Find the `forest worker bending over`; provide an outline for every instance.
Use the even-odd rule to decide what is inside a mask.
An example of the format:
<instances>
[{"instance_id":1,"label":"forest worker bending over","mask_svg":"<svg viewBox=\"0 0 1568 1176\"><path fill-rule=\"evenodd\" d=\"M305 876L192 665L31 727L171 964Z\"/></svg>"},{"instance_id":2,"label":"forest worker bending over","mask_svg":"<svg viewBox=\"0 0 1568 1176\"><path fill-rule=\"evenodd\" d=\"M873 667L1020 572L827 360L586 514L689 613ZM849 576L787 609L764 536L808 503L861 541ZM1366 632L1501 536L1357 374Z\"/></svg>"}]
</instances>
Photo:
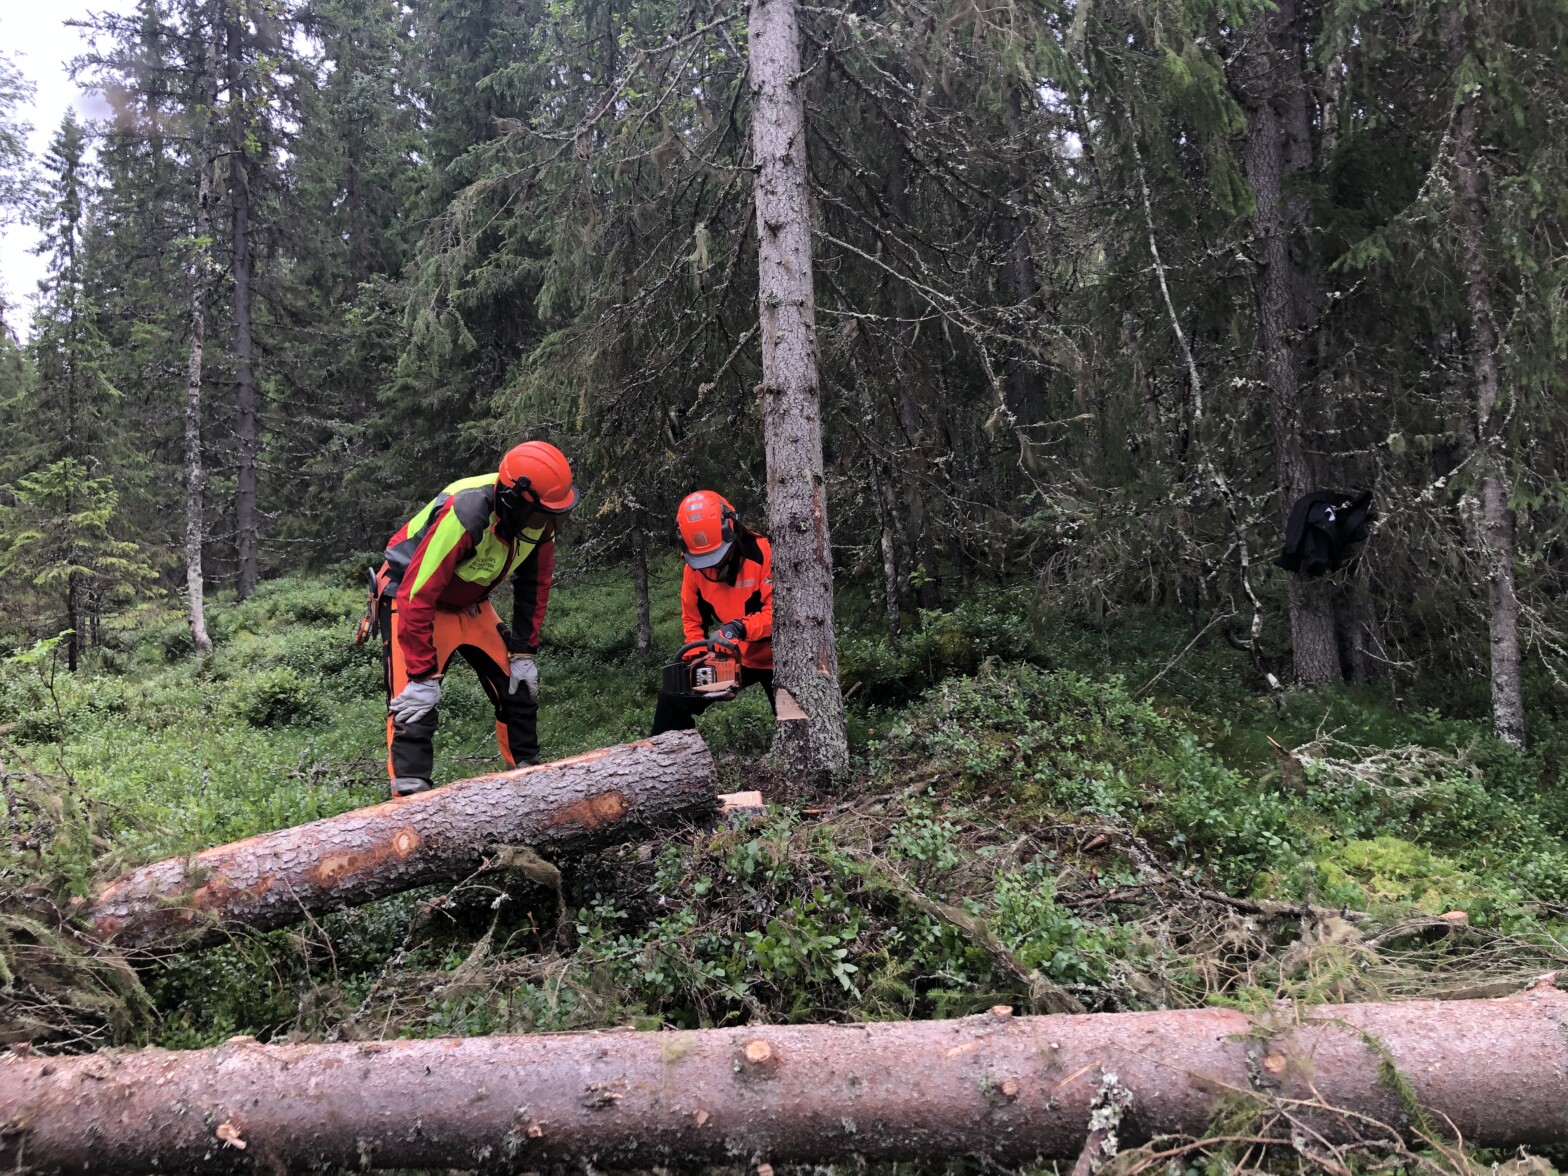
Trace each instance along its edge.
<instances>
[{"instance_id":1,"label":"forest worker bending over","mask_svg":"<svg viewBox=\"0 0 1568 1176\"><path fill-rule=\"evenodd\" d=\"M559 449L543 441L527 441L506 452L498 472L452 482L389 540L376 581L375 606L382 641L388 702L388 766L393 797L426 791L431 783L442 676L453 653L458 651L474 668L494 708L499 749L507 767L538 762L537 717L538 675L534 660L552 581L556 523L578 502L570 465ZM509 573L514 577L514 616L509 629L487 598Z\"/></svg>"},{"instance_id":2,"label":"forest worker bending over","mask_svg":"<svg viewBox=\"0 0 1568 1176\"><path fill-rule=\"evenodd\" d=\"M740 666L737 689L758 682L774 704L772 633L771 547L768 539L743 527L733 506L718 493L703 489L687 496L678 507L677 522L680 547L684 561L681 596L684 637L688 644L705 641L709 633L739 650ZM658 696L651 734L693 728L695 716L719 699L733 696L703 697L671 690L668 676Z\"/></svg>"}]
</instances>

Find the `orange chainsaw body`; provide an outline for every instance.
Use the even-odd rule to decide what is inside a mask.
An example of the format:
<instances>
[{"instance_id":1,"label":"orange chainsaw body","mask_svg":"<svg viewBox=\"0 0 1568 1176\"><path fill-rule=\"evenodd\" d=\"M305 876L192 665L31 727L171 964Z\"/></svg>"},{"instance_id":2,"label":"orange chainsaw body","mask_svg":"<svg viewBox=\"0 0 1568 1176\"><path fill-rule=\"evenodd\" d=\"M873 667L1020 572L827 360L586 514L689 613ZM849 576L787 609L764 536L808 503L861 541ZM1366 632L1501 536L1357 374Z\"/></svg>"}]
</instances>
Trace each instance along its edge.
<instances>
[{"instance_id":1,"label":"orange chainsaw body","mask_svg":"<svg viewBox=\"0 0 1568 1176\"><path fill-rule=\"evenodd\" d=\"M740 654L737 645L719 638L687 643L677 652L677 661L664 668L664 692L679 696L720 701L732 698L739 689Z\"/></svg>"}]
</instances>

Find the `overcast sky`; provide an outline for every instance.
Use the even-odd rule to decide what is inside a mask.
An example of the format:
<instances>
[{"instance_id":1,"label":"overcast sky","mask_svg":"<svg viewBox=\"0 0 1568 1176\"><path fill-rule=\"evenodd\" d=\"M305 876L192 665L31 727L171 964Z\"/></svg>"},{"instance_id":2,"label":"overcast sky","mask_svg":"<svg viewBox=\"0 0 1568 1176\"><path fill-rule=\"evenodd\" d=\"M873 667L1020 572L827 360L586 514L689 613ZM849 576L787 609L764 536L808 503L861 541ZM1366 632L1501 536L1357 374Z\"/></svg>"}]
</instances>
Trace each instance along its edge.
<instances>
[{"instance_id":1,"label":"overcast sky","mask_svg":"<svg viewBox=\"0 0 1568 1176\"><path fill-rule=\"evenodd\" d=\"M74 107L82 118L100 118L108 107L94 96L85 94L69 80L69 61L85 50L80 30L65 27L65 21L82 19L91 12L110 11L130 12L135 0L0 0L0 45L5 48L37 90L32 109L25 114L33 129L30 144L35 156L41 156L68 108ZM38 235L26 225L0 228L0 276L9 302L22 305L24 312L9 317L24 330L30 316L31 300L44 270L43 260L30 252Z\"/></svg>"}]
</instances>

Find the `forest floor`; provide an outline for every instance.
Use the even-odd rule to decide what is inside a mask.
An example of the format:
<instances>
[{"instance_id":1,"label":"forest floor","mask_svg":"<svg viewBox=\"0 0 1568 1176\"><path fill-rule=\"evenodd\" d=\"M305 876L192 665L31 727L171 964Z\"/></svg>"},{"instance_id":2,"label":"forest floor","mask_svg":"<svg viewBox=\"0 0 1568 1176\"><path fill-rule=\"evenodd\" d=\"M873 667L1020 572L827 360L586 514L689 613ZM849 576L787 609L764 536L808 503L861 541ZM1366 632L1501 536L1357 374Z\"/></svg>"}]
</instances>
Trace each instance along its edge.
<instances>
[{"instance_id":1,"label":"forest floor","mask_svg":"<svg viewBox=\"0 0 1568 1176\"><path fill-rule=\"evenodd\" d=\"M61 970L68 947L50 926L72 897L130 865L329 815L384 798L383 692L376 648L351 644L362 597L347 566L337 575L271 581L244 604L216 602L208 619L218 648L198 666L180 615L150 606L112 620L91 668L69 676L46 645L0 662L0 762L10 827L0 852L0 1040L73 1050L126 1041L195 1048L244 1032L265 1040L312 1040L575 1029L960 1016L1004 1003L1045 1012L1065 994L1088 1011L1502 994L1568 962L1568 720L1544 685L1532 698L1532 751L1516 753L1489 737L1479 683L1412 684L1397 702L1382 688L1288 694L1277 708L1242 657L1216 638L1194 646L1185 615L1132 612L1098 626L1041 613L1023 591L987 590L953 611L923 613L895 654L877 632L870 602L845 594L841 648L856 769L838 790L820 794L775 778L764 761L772 720L757 690L700 720L728 788L762 788L769 815L742 828L688 830L566 865L564 895L505 874L420 892L135 970L103 964ZM675 567L655 575L655 656L635 654L629 580L609 573L567 574L556 584L542 652L541 740L548 759L645 735L662 657L677 644ZM497 767L489 707L465 666L446 681L437 770L448 781Z\"/></svg>"}]
</instances>

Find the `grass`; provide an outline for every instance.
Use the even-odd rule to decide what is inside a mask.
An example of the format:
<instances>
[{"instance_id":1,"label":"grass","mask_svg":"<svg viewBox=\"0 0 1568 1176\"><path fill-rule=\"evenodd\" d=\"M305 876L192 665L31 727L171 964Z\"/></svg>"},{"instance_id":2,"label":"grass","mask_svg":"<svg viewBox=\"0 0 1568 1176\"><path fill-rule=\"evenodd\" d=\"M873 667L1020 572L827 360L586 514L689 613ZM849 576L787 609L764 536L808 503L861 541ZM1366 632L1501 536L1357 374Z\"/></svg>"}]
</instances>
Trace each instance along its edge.
<instances>
[{"instance_id":1,"label":"grass","mask_svg":"<svg viewBox=\"0 0 1568 1176\"><path fill-rule=\"evenodd\" d=\"M761 784L774 800L763 823L623 847L565 867L569 919L557 923L555 895L519 876L484 876L448 895L418 893L145 968L115 1011L60 1011L80 1035L55 1045L142 1039L187 1048L243 1032L266 1038L463 1032L956 1015L1002 1003L1106 1009L1405 995L1544 970L1563 956L1561 906L1568 901L1568 819L1559 749L1568 737L1554 698L1538 692L1530 754L1498 746L1473 708L1402 705L1359 687L1290 696L1283 711L1253 689L1246 661L1216 640L1169 664L1191 638L1181 617L1141 612L1100 628L1039 610L1025 594L978 592L960 608L913 617L896 651L874 630L875 611L847 592L842 647L855 766L853 778L830 796L777 786L762 762L772 722L758 690L700 719L733 787ZM114 620L95 665L68 676L47 645L16 653L0 667L0 756L33 790L15 801L20 828L0 856L0 883L21 901L46 890L60 903L128 865L342 812L385 795L382 688L377 651L350 641L362 600L349 568L340 575L284 578L212 609L213 656L196 664L179 615L149 605ZM629 581L616 573L567 573L555 587L542 652L541 744L548 759L644 735L663 657L679 643L674 561L654 569L655 654L635 653ZM462 666L447 681L436 760L442 781L497 767L491 713L472 675ZM1211 893L1354 909L1368 918L1334 931L1259 916L1245 922ZM49 1042L48 1018L32 1007L33 1039ZM1431 919L1459 908L1464 924Z\"/></svg>"}]
</instances>

